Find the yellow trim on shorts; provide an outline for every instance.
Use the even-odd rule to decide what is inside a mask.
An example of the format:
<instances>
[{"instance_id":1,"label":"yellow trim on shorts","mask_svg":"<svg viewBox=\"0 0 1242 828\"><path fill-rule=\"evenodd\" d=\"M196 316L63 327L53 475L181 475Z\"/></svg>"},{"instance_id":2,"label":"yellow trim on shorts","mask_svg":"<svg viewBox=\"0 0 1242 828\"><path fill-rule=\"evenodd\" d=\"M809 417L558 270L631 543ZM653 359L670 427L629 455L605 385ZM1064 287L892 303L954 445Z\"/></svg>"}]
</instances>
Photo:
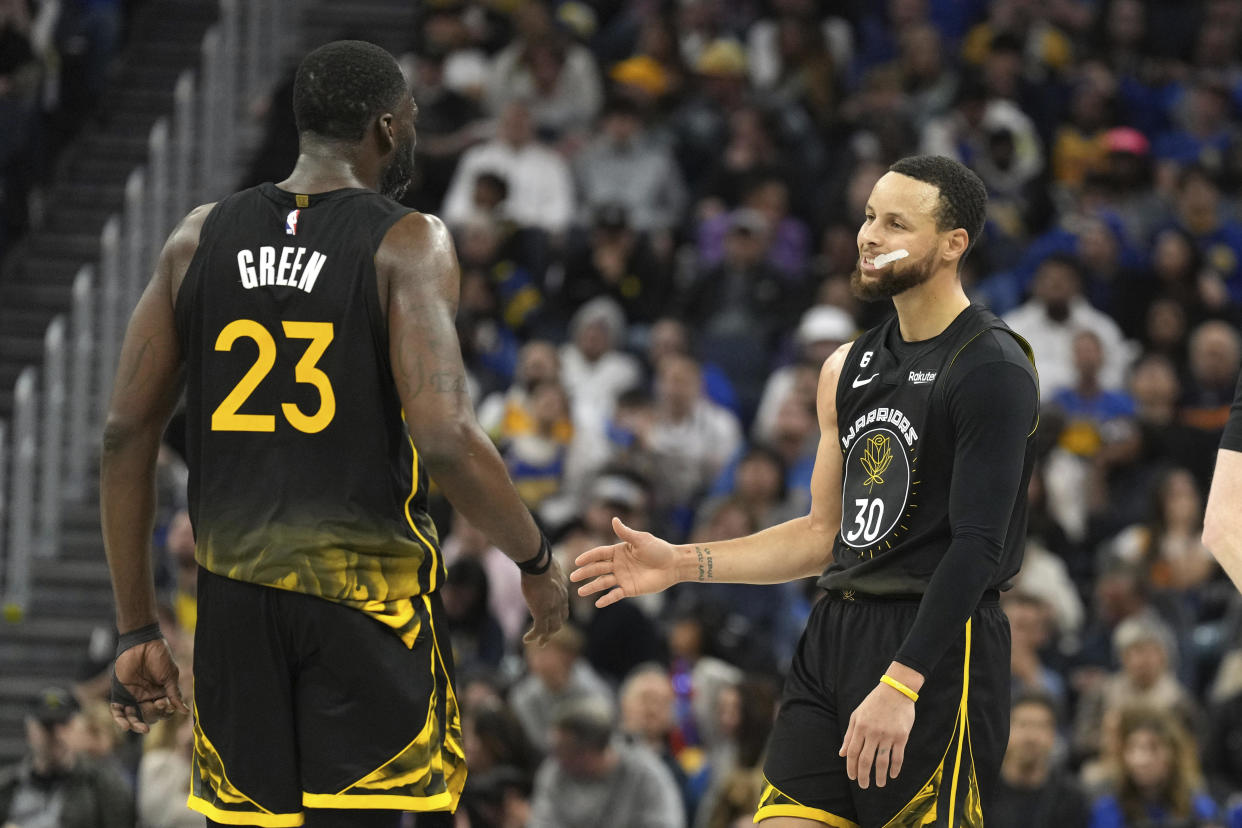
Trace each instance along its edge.
<instances>
[{"instance_id":1,"label":"yellow trim on shorts","mask_svg":"<svg viewBox=\"0 0 1242 828\"><path fill-rule=\"evenodd\" d=\"M861 828L857 823L823 810L801 805L765 805L756 812L753 822L757 823L765 819L785 816L802 818L817 821L827 825L831 828Z\"/></svg>"},{"instance_id":2,"label":"yellow trim on shorts","mask_svg":"<svg viewBox=\"0 0 1242 828\"><path fill-rule=\"evenodd\" d=\"M293 828L304 824L305 817L303 813L279 814L221 809L209 802L191 793L187 799L187 807L218 823L229 825L250 826L260 826L260 828Z\"/></svg>"},{"instance_id":3,"label":"yellow trim on shorts","mask_svg":"<svg viewBox=\"0 0 1242 828\"><path fill-rule=\"evenodd\" d=\"M382 794L371 795L359 794L319 794L303 793L302 797L303 805L308 808L325 809L385 809L418 811L422 812L441 811L452 805L452 796L450 792L445 791L431 796L417 796Z\"/></svg>"}]
</instances>

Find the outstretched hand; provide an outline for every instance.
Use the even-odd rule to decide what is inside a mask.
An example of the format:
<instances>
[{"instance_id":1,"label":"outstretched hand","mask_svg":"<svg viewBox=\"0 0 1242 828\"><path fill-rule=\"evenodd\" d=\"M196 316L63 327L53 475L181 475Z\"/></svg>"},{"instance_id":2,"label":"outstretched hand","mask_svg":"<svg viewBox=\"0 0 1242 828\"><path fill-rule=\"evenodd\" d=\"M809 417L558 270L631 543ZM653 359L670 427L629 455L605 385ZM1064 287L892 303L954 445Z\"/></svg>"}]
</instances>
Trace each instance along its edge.
<instances>
[{"instance_id":1,"label":"outstretched hand","mask_svg":"<svg viewBox=\"0 0 1242 828\"><path fill-rule=\"evenodd\" d=\"M187 714L191 712L183 700L179 687L179 671L166 641L162 637L136 645L124 651L117 658L114 667L115 678L129 694L132 700L118 698L114 692L110 707L113 719L123 729L146 734L149 730L148 721L166 718L178 712Z\"/></svg>"},{"instance_id":2,"label":"outstretched hand","mask_svg":"<svg viewBox=\"0 0 1242 828\"><path fill-rule=\"evenodd\" d=\"M650 533L631 529L615 516L612 521L613 530L622 542L590 549L577 557L574 564L578 567L569 577L574 582L589 581L578 588L578 594L583 597L604 592L595 602L597 607L606 607L624 598L662 591L676 583L676 553L672 545Z\"/></svg>"}]
</instances>

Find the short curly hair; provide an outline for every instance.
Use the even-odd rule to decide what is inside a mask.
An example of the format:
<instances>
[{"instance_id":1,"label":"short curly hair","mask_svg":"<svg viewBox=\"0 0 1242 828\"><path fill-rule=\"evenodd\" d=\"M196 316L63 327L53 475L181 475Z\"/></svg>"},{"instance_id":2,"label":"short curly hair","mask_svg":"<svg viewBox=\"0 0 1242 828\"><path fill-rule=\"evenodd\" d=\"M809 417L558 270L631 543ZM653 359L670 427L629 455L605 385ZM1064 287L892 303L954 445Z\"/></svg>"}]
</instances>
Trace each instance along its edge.
<instances>
[{"instance_id":1,"label":"short curly hair","mask_svg":"<svg viewBox=\"0 0 1242 828\"><path fill-rule=\"evenodd\" d=\"M365 41L341 40L326 44L312 51L303 59L296 73L293 97L294 116L299 134L309 132L326 139L352 141L360 140L373 119L395 107L408 92L406 81L393 56L380 46Z\"/></svg>"},{"instance_id":2,"label":"short curly hair","mask_svg":"<svg viewBox=\"0 0 1242 828\"><path fill-rule=\"evenodd\" d=\"M922 155L903 158L891 165L888 170L938 187L939 195L935 216L938 231L943 232L959 228L965 229L968 235L968 246L959 261L959 268L982 234L986 216L987 194L986 186L977 174L963 164L943 156Z\"/></svg>"}]
</instances>

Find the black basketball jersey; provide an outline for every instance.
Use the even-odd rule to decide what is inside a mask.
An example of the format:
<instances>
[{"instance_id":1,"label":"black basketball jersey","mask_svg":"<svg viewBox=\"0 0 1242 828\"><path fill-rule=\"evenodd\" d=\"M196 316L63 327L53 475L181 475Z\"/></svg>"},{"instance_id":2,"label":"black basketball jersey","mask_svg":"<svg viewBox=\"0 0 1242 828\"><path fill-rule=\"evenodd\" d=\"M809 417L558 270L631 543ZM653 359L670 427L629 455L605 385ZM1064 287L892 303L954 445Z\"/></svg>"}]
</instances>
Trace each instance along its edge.
<instances>
[{"instance_id":1,"label":"black basketball jersey","mask_svg":"<svg viewBox=\"0 0 1242 828\"><path fill-rule=\"evenodd\" d=\"M444 580L436 530L426 510L427 479L407 430L389 366L387 325L380 308L374 254L387 230L410 210L368 189L347 189L312 195L293 194L265 184L232 195L214 208L204 222L198 246L176 299L176 325L187 368L188 494L200 565L224 577L315 595L363 610L409 637L417 632L411 597L434 590Z\"/></svg>"},{"instance_id":2,"label":"black basketball jersey","mask_svg":"<svg viewBox=\"0 0 1242 828\"><path fill-rule=\"evenodd\" d=\"M954 430L945 400L964 352L985 337L997 337L1004 360L1019 363L1034 376L1030 347L989 310L973 305L964 310L940 335L922 342L902 343L896 316L864 333L851 347L842 369L836 392L838 430L843 458L841 530L834 544L834 560L819 581L822 588L878 595L921 595L952 539L949 517L950 484L955 474L970 474L970 469L954 469ZM1026 498L1020 495L1010 521L997 578L991 587L1002 587L1020 568L1026 526ZM1032 454L1028 436L1023 474L1029 475ZM1004 400L997 400L998 411L1003 410Z\"/></svg>"}]
</instances>

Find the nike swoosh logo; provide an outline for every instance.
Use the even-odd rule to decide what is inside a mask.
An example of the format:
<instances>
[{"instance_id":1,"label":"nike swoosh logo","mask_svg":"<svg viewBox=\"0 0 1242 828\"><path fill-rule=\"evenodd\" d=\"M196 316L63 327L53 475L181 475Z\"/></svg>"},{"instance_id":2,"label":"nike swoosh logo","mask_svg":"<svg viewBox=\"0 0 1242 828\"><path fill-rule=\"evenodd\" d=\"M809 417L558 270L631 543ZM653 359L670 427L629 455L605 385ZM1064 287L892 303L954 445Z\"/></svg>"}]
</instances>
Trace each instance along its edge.
<instances>
[{"instance_id":1,"label":"nike swoosh logo","mask_svg":"<svg viewBox=\"0 0 1242 828\"><path fill-rule=\"evenodd\" d=\"M853 388L856 388L864 386L868 384L878 376L878 371L865 380L860 380L860 378L856 377L853 382Z\"/></svg>"}]
</instances>

